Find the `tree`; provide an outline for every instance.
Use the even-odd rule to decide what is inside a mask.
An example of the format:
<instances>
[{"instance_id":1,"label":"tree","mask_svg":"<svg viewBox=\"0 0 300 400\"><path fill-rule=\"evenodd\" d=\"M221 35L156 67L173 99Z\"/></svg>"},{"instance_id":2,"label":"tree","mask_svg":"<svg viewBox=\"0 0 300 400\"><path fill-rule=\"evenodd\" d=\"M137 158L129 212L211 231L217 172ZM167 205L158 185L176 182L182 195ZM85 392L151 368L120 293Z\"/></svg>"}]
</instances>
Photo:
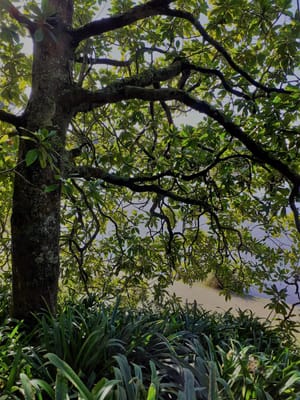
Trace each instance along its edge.
<instances>
[{"instance_id":1,"label":"tree","mask_svg":"<svg viewBox=\"0 0 300 400\"><path fill-rule=\"evenodd\" d=\"M264 279L288 279L292 270L294 279L299 268L299 241L300 223L297 206L300 184L299 145L299 80L296 67L299 63L299 11L288 0L226 1L180 0L110 1L109 16L101 17L101 7L108 6L105 1L50 0L28 1L21 5L16 1L0 0L1 14L1 143L1 178L6 190L1 193L3 258L8 251L7 218L12 208L11 228L13 295L13 316L25 317L47 305L53 312L56 308L59 278L68 285L76 280L73 264L77 264L83 286L110 284L117 275L124 284L137 285L145 279L155 278L161 285L168 283L176 276L190 281L204 277L213 270L227 291L234 280L235 287L247 288L251 283L262 284ZM269 244L288 232L293 244L288 248ZM22 40L29 33L33 45L32 55L25 51ZM280 261L290 268L279 268Z\"/></svg>"}]
</instances>

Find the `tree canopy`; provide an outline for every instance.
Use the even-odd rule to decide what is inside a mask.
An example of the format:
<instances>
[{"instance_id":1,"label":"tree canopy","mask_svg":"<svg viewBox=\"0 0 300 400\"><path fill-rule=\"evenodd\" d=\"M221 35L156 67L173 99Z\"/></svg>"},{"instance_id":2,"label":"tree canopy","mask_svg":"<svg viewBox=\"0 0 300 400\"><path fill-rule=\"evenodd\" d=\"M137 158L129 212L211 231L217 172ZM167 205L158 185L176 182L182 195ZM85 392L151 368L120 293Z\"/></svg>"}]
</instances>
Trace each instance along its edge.
<instances>
[{"instance_id":1,"label":"tree canopy","mask_svg":"<svg viewBox=\"0 0 300 400\"><path fill-rule=\"evenodd\" d=\"M27 288L27 306L15 305L16 316L41 308L41 300L29 304L33 288L41 287L39 295L55 307L56 297L47 299L45 281L57 281L59 272L63 290L71 292L96 290L104 295L140 288L141 295L147 283L153 281L158 293L175 278L190 282L203 279L212 271L227 294L232 289L244 291L254 284L262 288L265 281L286 281L299 294L299 246L300 220L298 206L300 184L299 63L300 12L298 3L287 0L196 0L106 1L48 0L23 2L0 0L1 19L0 44L1 74L0 147L0 202L2 271L9 278L12 251L13 294L16 298ZM29 53L24 42L34 44ZM284 296L284 292L276 291L275 296Z\"/></svg>"}]
</instances>

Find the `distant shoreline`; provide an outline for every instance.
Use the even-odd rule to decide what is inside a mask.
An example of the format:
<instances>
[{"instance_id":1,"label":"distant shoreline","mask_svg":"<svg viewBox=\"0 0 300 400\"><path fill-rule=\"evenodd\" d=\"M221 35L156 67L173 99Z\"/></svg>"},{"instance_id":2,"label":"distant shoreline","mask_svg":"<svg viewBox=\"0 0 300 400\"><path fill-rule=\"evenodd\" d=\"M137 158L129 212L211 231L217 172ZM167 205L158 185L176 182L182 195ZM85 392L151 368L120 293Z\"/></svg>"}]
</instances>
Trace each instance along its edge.
<instances>
[{"instance_id":1,"label":"distant shoreline","mask_svg":"<svg viewBox=\"0 0 300 400\"><path fill-rule=\"evenodd\" d=\"M198 305L209 311L225 312L231 309L233 314L237 314L238 310L250 310L259 318L266 319L268 318L272 320L276 318L274 312L267 308L267 304L270 303L270 299L262 298L250 295L252 294L243 296L232 295L230 300L226 301L224 296L220 295L220 290L215 288L209 287L202 283L196 283L191 286L180 281L173 283L168 290L170 294L174 294L178 297L182 298L183 302L193 303L195 300ZM295 307L295 314L297 314L293 319L300 323L300 307Z\"/></svg>"}]
</instances>

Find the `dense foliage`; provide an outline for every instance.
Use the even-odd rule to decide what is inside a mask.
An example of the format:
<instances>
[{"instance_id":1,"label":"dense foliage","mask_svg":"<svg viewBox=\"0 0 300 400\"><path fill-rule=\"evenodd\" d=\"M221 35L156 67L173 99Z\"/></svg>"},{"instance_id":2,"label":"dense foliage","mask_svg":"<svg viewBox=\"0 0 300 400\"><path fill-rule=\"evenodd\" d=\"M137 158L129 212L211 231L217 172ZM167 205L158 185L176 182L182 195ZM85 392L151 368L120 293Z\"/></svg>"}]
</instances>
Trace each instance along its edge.
<instances>
[{"instance_id":1,"label":"dense foliage","mask_svg":"<svg viewBox=\"0 0 300 400\"><path fill-rule=\"evenodd\" d=\"M157 399L212 400L235 399L295 400L300 396L299 350L292 341L287 341L281 331L270 327L266 322L261 322L250 312L240 312L236 318L229 312L223 314L209 313L195 305L182 307L173 299L162 308L148 307L136 309L101 304L94 298L88 298L78 303L65 305L57 317L45 313L38 316L35 330L28 335L21 324L12 321L0 327L0 386L3 399L59 399L78 398L88 400L96 399L153 400Z\"/></svg>"},{"instance_id":2,"label":"dense foliage","mask_svg":"<svg viewBox=\"0 0 300 400\"><path fill-rule=\"evenodd\" d=\"M23 2L0 0L1 19L0 42L1 74L0 146L0 192L1 266L6 284L11 278L10 243L12 238L15 314L21 316L41 307L43 297L54 310L59 268L63 291L70 293L97 289L103 296L123 293L133 287L143 293L147 281L152 280L158 292L176 277L189 282L203 278L212 270L226 292L247 290L253 283L264 289L265 281L282 281L299 293L299 230L298 202L300 183L299 150L299 51L300 15L299 4L288 0L168 1L88 1L52 0ZM46 287L51 281L54 285L32 298L39 288ZM9 222L12 207L12 236Z\"/></svg>"}]
</instances>

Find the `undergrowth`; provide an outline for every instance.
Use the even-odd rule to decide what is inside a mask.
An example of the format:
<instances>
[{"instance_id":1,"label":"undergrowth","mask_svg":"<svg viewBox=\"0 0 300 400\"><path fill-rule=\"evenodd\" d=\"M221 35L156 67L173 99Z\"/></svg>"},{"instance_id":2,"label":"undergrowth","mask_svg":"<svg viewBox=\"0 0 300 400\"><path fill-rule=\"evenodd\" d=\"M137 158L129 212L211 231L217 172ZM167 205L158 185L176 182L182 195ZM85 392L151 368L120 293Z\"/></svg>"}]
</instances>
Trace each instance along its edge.
<instances>
[{"instance_id":1,"label":"undergrowth","mask_svg":"<svg viewBox=\"0 0 300 400\"><path fill-rule=\"evenodd\" d=\"M295 400L300 398L300 367L299 349L283 332L258 319L249 311L234 316L229 312L222 314L208 312L195 304L183 306L171 300L162 307L144 307L133 309L122 307L118 302L113 306L100 303L94 298L84 299L76 304L66 304L56 317L46 312L35 317L36 325L32 331L25 330L22 322L5 320L0 327L0 384L1 400L12 399L48 399L151 400L160 399L199 400L232 399L236 400L267 399Z\"/></svg>"}]
</instances>

